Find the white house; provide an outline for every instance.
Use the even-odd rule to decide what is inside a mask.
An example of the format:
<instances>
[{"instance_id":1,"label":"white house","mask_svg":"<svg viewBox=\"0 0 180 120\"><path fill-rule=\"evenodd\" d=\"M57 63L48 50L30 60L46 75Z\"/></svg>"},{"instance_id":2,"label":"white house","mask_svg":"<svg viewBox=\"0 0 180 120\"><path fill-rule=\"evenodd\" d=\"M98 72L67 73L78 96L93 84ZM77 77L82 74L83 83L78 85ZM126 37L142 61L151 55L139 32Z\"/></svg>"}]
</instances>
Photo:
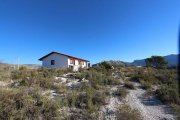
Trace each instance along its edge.
<instances>
[{"instance_id":1,"label":"white house","mask_svg":"<svg viewBox=\"0 0 180 120\"><path fill-rule=\"evenodd\" d=\"M84 59L79 58L72 56L64 54L57 52L52 52L48 54L39 59L41 62L42 60L42 66L46 68L70 68L74 70L74 71L78 71L80 67L81 68L88 68L89 66L89 61Z\"/></svg>"}]
</instances>

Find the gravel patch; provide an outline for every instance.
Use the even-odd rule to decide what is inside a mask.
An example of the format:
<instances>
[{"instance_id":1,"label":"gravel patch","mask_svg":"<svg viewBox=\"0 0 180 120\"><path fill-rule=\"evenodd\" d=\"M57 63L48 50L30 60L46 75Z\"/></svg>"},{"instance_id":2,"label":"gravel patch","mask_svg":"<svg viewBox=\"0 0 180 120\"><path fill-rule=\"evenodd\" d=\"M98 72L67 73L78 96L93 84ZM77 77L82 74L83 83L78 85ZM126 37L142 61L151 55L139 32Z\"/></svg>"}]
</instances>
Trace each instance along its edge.
<instances>
[{"instance_id":1,"label":"gravel patch","mask_svg":"<svg viewBox=\"0 0 180 120\"><path fill-rule=\"evenodd\" d=\"M173 111L171 107L162 103L158 98L152 96L147 98L143 97L146 91L142 89L137 88L136 90L129 90L129 94L127 95L126 100L127 104L133 109L135 109L139 111L144 119L145 120L175 120L173 113ZM137 82L136 85L137 87Z\"/></svg>"},{"instance_id":2,"label":"gravel patch","mask_svg":"<svg viewBox=\"0 0 180 120\"><path fill-rule=\"evenodd\" d=\"M117 90L118 86L112 86L114 87L110 88L110 95L108 99L107 100L108 102L106 103L108 104L101 107L101 111L100 111L102 115L101 119L102 118L105 118L107 120L115 120L116 115L115 117L115 115L117 110L117 107L119 107L119 105L123 104L122 99L121 101L118 97L113 95L113 93Z\"/></svg>"}]
</instances>

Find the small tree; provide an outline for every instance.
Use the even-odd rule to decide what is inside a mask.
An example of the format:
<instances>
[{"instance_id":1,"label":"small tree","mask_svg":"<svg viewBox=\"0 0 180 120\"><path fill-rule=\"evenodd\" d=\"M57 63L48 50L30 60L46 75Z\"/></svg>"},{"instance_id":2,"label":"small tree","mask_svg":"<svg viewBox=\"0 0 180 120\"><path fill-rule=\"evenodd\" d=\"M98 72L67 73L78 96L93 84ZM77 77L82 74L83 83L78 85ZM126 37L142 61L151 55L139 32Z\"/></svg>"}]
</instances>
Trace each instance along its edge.
<instances>
[{"instance_id":1,"label":"small tree","mask_svg":"<svg viewBox=\"0 0 180 120\"><path fill-rule=\"evenodd\" d=\"M161 56L151 56L151 58L146 58L145 60L147 68L148 67L152 67L160 69L165 68L166 68L168 63L167 64L167 60L166 62L165 59Z\"/></svg>"},{"instance_id":2,"label":"small tree","mask_svg":"<svg viewBox=\"0 0 180 120\"><path fill-rule=\"evenodd\" d=\"M105 62L100 63L100 66L106 68L104 69L108 70L112 69L112 67L108 62L104 61Z\"/></svg>"}]
</instances>

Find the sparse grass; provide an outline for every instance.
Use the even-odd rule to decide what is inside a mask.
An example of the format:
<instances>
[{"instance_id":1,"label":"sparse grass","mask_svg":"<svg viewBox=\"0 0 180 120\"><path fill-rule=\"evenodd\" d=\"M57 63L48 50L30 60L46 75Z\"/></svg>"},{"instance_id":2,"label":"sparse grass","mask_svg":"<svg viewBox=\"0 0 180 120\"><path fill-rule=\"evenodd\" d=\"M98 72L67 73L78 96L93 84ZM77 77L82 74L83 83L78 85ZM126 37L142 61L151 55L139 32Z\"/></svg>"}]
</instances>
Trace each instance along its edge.
<instances>
[{"instance_id":1,"label":"sparse grass","mask_svg":"<svg viewBox=\"0 0 180 120\"><path fill-rule=\"evenodd\" d=\"M132 76L131 80L134 81L138 82L142 84L142 88L147 90L151 88L152 85L157 85L161 86L161 89L156 92L159 94L157 94L162 101L168 101L173 103L179 99L179 95L177 91L178 91L177 76L177 70L175 69L159 69L149 68L146 68L142 69L138 69L138 71L134 72L133 76Z\"/></svg>"},{"instance_id":2,"label":"sparse grass","mask_svg":"<svg viewBox=\"0 0 180 120\"><path fill-rule=\"evenodd\" d=\"M147 89L146 93L143 95L144 97L155 96L156 95L156 91L152 91L151 89Z\"/></svg>"},{"instance_id":3,"label":"sparse grass","mask_svg":"<svg viewBox=\"0 0 180 120\"><path fill-rule=\"evenodd\" d=\"M151 84L148 82L141 81L141 87L142 89L149 90L151 88Z\"/></svg>"},{"instance_id":4,"label":"sparse grass","mask_svg":"<svg viewBox=\"0 0 180 120\"><path fill-rule=\"evenodd\" d=\"M133 110L127 105L123 105L120 107L119 108L116 114L118 120L142 120L142 118L139 112L140 111L134 110Z\"/></svg>"},{"instance_id":5,"label":"sparse grass","mask_svg":"<svg viewBox=\"0 0 180 120\"><path fill-rule=\"evenodd\" d=\"M172 107L174 108L176 117L177 120L180 120L180 106L176 104L173 104Z\"/></svg>"},{"instance_id":6,"label":"sparse grass","mask_svg":"<svg viewBox=\"0 0 180 120\"><path fill-rule=\"evenodd\" d=\"M85 109L89 111L90 112L95 112L93 111L97 109L101 106L105 104L105 96L106 98L104 91L99 91L92 88L88 88L87 90L83 92L77 91L70 92L67 94L67 98L69 107L74 107L82 109Z\"/></svg>"},{"instance_id":7,"label":"sparse grass","mask_svg":"<svg viewBox=\"0 0 180 120\"><path fill-rule=\"evenodd\" d=\"M82 69L80 72L69 77L75 78L80 80L84 78L90 81L87 83L82 83L78 88L74 89L69 89L62 84L58 84L58 80L56 85L53 78L56 76L61 76L64 74L73 71L62 69L45 69L41 68L36 70L31 70L24 67L20 68L20 70L11 71L8 73L5 71L7 68L0 69L0 79L3 80L8 81L12 79L17 84L8 89L11 91L5 90L2 91L3 95L0 95L0 119L33 119L37 118L41 119L58 119L60 114L58 110L63 107L72 108L76 108L81 112L74 113L68 118L73 118L94 119L99 118L97 114L100 107L106 104L105 98L110 94L109 90L107 86L119 85L120 81L111 74L119 70L121 72L117 74L128 76L133 78L130 80L138 82L142 84L143 88L149 91L152 85L160 85L161 89L158 90L156 94L163 101L175 105L177 113L179 113L179 95L177 92L177 74L175 70L158 70L151 68L147 68L125 67L112 70L110 66L106 63L97 67L91 68L87 70ZM119 119L140 119L139 113L135 110L131 110L128 106L124 106L121 108L119 108L117 115ZM119 87L117 91L113 94L121 98L125 98L128 92L126 88L131 89L135 89L134 85L130 82L126 82L124 87ZM41 94L44 89L46 91L51 90L55 90L59 94L63 94L63 97L57 97L53 100L49 100L46 96L42 96ZM153 95L155 94L153 91Z\"/></svg>"},{"instance_id":8,"label":"sparse grass","mask_svg":"<svg viewBox=\"0 0 180 120\"><path fill-rule=\"evenodd\" d=\"M67 93L67 87L64 85L60 85L56 84L58 85L53 85L53 89L59 94L63 94Z\"/></svg>"},{"instance_id":9,"label":"sparse grass","mask_svg":"<svg viewBox=\"0 0 180 120\"><path fill-rule=\"evenodd\" d=\"M120 87L116 90L118 91L115 91L114 95L118 96L122 98L125 98L128 93L127 89L123 87Z\"/></svg>"},{"instance_id":10,"label":"sparse grass","mask_svg":"<svg viewBox=\"0 0 180 120\"><path fill-rule=\"evenodd\" d=\"M127 82L125 82L124 87L128 88L129 89L133 89L131 90L135 89L135 85L134 87L133 83Z\"/></svg>"},{"instance_id":11,"label":"sparse grass","mask_svg":"<svg viewBox=\"0 0 180 120\"><path fill-rule=\"evenodd\" d=\"M55 119L59 117L58 114L59 114L58 111L59 108L57 103L53 101L49 100L45 97L38 93L38 89L32 89L22 88L18 88L20 89L4 90L0 91L2 92L0 96L0 119L5 119L3 120L10 119L32 119L41 118L46 120L49 119Z\"/></svg>"},{"instance_id":12,"label":"sparse grass","mask_svg":"<svg viewBox=\"0 0 180 120\"><path fill-rule=\"evenodd\" d=\"M160 86L162 87L156 92L158 96L161 100L163 102L167 103L171 103L180 105L180 100L178 92L178 88L177 90L176 85L174 85L174 88L172 84L172 87L171 87L167 85L162 85L164 86Z\"/></svg>"},{"instance_id":13,"label":"sparse grass","mask_svg":"<svg viewBox=\"0 0 180 120\"><path fill-rule=\"evenodd\" d=\"M153 92L146 93L151 95L155 95L163 102L169 104L174 104L175 108L177 114L179 114L180 100L180 96L178 92L177 74L177 70L176 68L168 69L163 69L145 68L141 68L143 69L138 69L133 71L133 73L131 69L131 72L128 74L130 74L132 78L130 79L133 81L138 82L142 84L142 88L148 90L149 92L152 85L159 86L160 86L160 90L159 88L155 93Z\"/></svg>"},{"instance_id":14,"label":"sparse grass","mask_svg":"<svg viewBox=\"0 0 180 120\"><path fill-rule=\"evenodd\" d=\"M105 81L104 79L104 84L107 85L119 85L120 84L120 80L118 80L118 79L111 76L110 77L106 77Z\"/></svg>"}]
</instances>

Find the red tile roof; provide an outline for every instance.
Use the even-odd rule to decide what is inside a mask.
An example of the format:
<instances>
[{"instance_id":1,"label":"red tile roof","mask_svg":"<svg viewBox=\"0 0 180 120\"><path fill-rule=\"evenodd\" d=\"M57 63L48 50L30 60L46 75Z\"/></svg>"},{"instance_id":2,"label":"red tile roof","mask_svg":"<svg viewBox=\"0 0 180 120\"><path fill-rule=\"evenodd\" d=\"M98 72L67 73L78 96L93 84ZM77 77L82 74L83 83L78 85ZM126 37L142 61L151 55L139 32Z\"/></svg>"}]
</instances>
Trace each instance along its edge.
<instances>
[{"instance_id":1,"label":"red tile roof","mask_svg":"<svg viewBox=\"0 0 180 120\"><path fill-rule=\"evenodd\" d=\"M57 52L52 52L48 54L39 59L41 61L45 58L53 54L57 54L61 55L66 56L69 58L75 59L83 61L90 62L90 61L83 59L72 56L64 54Z\"/></svg>"}]
</instances>

